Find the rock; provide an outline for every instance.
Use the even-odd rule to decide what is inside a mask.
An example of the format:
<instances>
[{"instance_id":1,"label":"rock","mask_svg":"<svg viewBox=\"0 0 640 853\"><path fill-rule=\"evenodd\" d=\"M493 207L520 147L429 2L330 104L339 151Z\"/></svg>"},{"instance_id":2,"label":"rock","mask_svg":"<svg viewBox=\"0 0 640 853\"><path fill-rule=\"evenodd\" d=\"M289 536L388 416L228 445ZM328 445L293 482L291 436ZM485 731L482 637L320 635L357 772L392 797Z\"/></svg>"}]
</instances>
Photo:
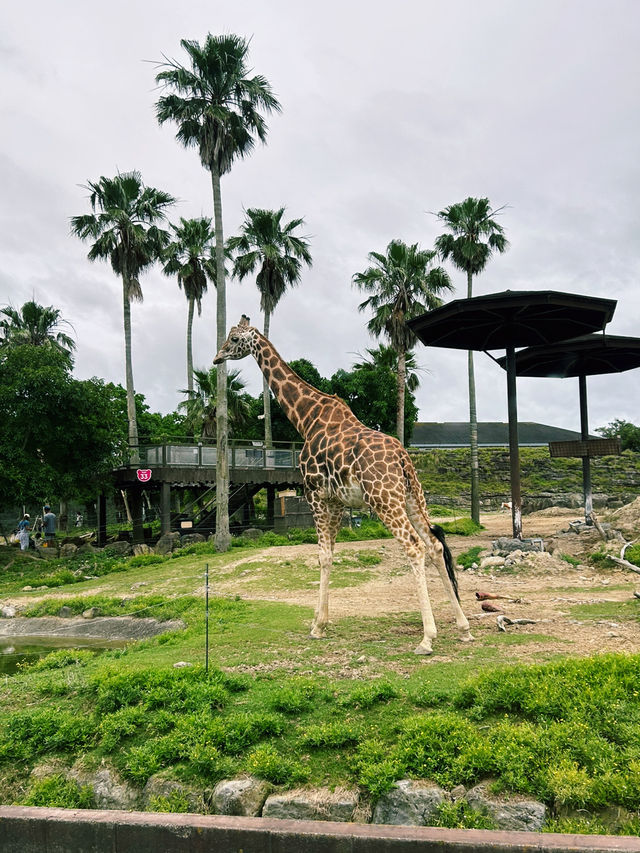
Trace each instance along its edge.
<instances>
[{"instance_id":1,"label":"rock","mask_svg":"<svg viewBox=\"0 0 640 853\"><path fill-rule=\"evenodd\" d=\"M256 817L261 815L265 801L271 789L269 783L252 777L243 779L223 780L216 785L211 798L210 807L211 811L216 814L239 816L249 816Z\"/></svg>"},{"instance_id":2,"label":"rock","mask_svg":"<svg viewBox=\"0 0 640 853\"><path fill-rule=\"evenodd\" d=\"M466 792L466 788L461 784L454 787L450 792L451 799L455 802L461 799L465 796Z\"/></svg>"},{"instance_id":3,"label":"rock","mask_svg":"<svg viewBox=\"0 0 640 853\"><path fill-rule=\"evenodd\" d=\"M133 546L133 555L136 556L154 553L153 548L146 544L137 544Z\"/></svg>"},{"instance_id":4,"label":"rock","mask_svg":"<svg viewBox=\"0 0 640 853\"><path fill-rule=\"evenodd\" d=\"M77 552L78 548L74 543L68 543L61 545L60 550L60 557L70 557Z\"/></svg>"},{"instance_id":5,"label":"rock","mask_svg":"<svg viewBox=\"0 0 640 853\"><path fill-rule=\"evenodd\" d=\"M257 528L247 528L242 534L242 536L251 539L258 539L262 537L263 531Z\"/></svg>"},{"instance_id":6,"label":"rock","mask_svg":"<svg viewBox=\"0 0 640 853\"><path fill-rule=\"evenodd\" d=\"M153 811L153 801L157 798L170 798L174 795L186 798L190 811L196 813L203 813L205 809L204 792L199 789L193 789L177 781L171 780L157 774L150 777L143 789L142 796L142 802L145 809Z\"/></svg>"},{"instance_id":7,"label":"rock","mask_svg":"<svg viewBox=\"0 0 640 853\"><path fill-rule=\"evenodd\" d=\"M157 542L154 549L155 553L164 555L171 552L180 546L180 534L176 532L170 532L172 533L163 534Z\"/></svg>"},{"instance_id":8,"label":"rock","mask_svg":"<svg viewBox=\"0 0 640 853\"><path fill-rule=\"evenodd\" d=\"M97 548L90 544L91 543L86 543L86 544L79 546L77 550L77 554L90 555L98 553L103 549Z\"/></svg>"},{"instance_id":9,"label":"rock","mask_svg":"<svg viewBox=\"0 0 640 853\"><path fill-rule=\"evenodd\" d=\"M69 607L65 605L60 608L57 615L63 618L70 618L74 616L73 610Z\"/></svg>"},{"instance_id":10,"label":"rock","mask_svg":"<svg viewBox=\"0 0 640 853\"><path fill-rule=\"evenodd\" d=\"M33 591L34 587L30 585L25 585L27 586L22 587L22 591Z\"/></svg>"},{"instance_id":11,"label":"rock","mask_svg":"<svg viewBox=\"0 0 640 853\"><path fill-rule=\"evenodd\" d=\"M504 565L505 561L504 557L500 556L487 556L480 561L479 568L482 569L497 567L500 567Z\"/></svg>"},{"instance_id":12,"label":"rock","mask_svg":"<svg viewBox=\"0 0 640 853\"><path fill-rule=\"evenodd\" d=\"M75 767L69 772L68 777L80 785L86 785L91 787L94 793L95 807L101 809L134 810L139 804L139 791L120 778L112 769L104 767L92 773Z\"/></svg>"},{"instance_id":13,"label":"rock","mask_svg":"<svg viewBox=\"0 0 640 853\"><path fill-rule=\"evenodd\" d=\"M117 541L109 544L104 547L103 552L110 556L119 557L127 557L132 555L133 551L131 544L129 542L122 540L124 541Z\"/></svg>"},{"instance_id":14,"label":"rock","mask_svg":"<svg viewBox=\"0 0 640 853\"><path fill-rule=\"evenodd\" d=\"M298 789L268 796L262 809L262 817L286 819L337 821L348 822L352 820L360 797L356 791L341 788L337 788L333 791L325 788L308 790Z\"/></svg>"},{"instance_id":15,"label":"rock","mask_svg":"<svg viewBox=\"0 0 640 853\"><path fill-rule=\"evenodd\" d=\"M418 780L401 780L396 782L391 790L381 796L374 810L372 822L378 824L385 824L423 826L428 825L437 813L439 807L445 800L446 796L444 791L434 784Z\"/></svg>"},{"instance_id":16,"label":"rock","mask_svg":"<svg viewBox=\"0 0 640 853\"><path fill-rule=\"evenodd\" d=\"M101 615L101 610L97 607L91 607L82 613L83 618L88 619L92 619L97 617Z\"/></svg>"},{"instance_id":17,"label":"rock","mask_svg":"<svg viewBox=\"0 0 640 853\"><path fill-rule=\"evenodd\" d=\"M468 791L464 797L471 808L489 816L494 820L498 829L521 831L541 831L546 817L547 808L544 804L536 801L512 798L500 800L488 796L488 787L490 783L484 782Z\"/></svg>"},{"instance_id":18,"label":"rock","mask_svg":"<svg viewBox=\"0 0 640 853\"><path fill-rule=\"evenodd\" d=\"M0 617L5 618L14 618L16 615L16 607L12 605L0 605Z\"/></svg>"},{"instance_id":19,"label":"rock","mask_svg":"<svg viewBox=\"0 0 640 853\"><path fill-rule=\"evenodd\" d=\"M180 543L180 547L186 547L190 545L199 543L206 542L206 538L202 534L196 533L189 533L181 536Z\"/></svg>"},{"instance_id":20,"label":"rock","mask_svg":"<svg viewBox=\"0 0 640 853\"><path fill-rule=\"evenodd\" d=\"M543 551L543 544L541 539L514 539L506 537L502 537L492 542L492 547L494 555L499 554L505 556L516 550L525 551Z\"/></svg>"},{"instance_id":21,"label":"rock","mask_svg":"<svg viewBox=\"0 0 640 853\"><path fill-rule=\"evenodd\" d=\"M194 665L190 662L184 661L179 661L173 664L174 669L175 668L187 668L192 666Z\"/></svg>"}]
</instances>

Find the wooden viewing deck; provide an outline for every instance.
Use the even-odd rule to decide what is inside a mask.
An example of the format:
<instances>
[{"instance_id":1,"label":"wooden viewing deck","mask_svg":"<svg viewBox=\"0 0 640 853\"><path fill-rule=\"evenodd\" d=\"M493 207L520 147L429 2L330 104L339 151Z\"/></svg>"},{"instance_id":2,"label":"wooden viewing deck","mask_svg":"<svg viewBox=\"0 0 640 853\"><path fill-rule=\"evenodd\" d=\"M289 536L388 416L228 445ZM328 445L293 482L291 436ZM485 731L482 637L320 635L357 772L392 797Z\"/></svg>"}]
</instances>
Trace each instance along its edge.
<instances>
[{"instance_id":1,"label":"wooden viewing deck","mask_svg":"<svg viewBox=\"0 0 640 853\"><path fill-rule=\"evenodd\" d=\"M206 534L215 530L215 495L217 452L216 444L168 442L161 444L140 445L137 449L138 461L121 465L113 471L115 486L127 493L133 520L133 541L143 541L142 522L142 492L159 494L162 533L182 527L185 511L171 513L172 493L177 490L189 490L198 494L190 507L192 530ZM267 522L273 522L276 489L294 488L303 484L298 462L302 445L290 444L277 444L268 449L260 442L238 441L229 443L228 451L229 469L229 516L244 508L243 516L249 522L255 494L261 489L267 489ZM99 521L99 528L107 529L104 525Z\"/></svg>"}]
</instances>

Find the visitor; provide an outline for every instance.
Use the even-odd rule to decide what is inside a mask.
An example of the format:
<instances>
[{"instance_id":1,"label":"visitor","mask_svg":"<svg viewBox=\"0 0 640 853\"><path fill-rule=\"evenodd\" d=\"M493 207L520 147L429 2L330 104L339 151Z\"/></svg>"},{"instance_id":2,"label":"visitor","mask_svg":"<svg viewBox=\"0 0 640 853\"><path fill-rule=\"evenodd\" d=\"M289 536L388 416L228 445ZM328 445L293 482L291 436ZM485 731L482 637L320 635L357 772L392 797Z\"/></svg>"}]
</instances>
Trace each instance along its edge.
<instances>
[{"instance_id":1,"label":"visitor","mask_svg":"<svg viewBox=\"0 0 640 853\"><path fill-rule=\"evenodd\" d=\"M45 505L44 508L43 522L44 534L44 544L48 546L54 543L55 539L56 521L56 515L51 510L50 505Z\"/></svg>"},{"instance_id":2,"label":"visitor","mask_svg":"<svg viewBox=\"0 0 640 853\"><path fill-rule=\"evenodd\" d=\"M18 536L21 550L28 550L30 543L30 538L29 534L30 528L30 515L26 512L18 525Z\"/></svg>"}]
</instances>

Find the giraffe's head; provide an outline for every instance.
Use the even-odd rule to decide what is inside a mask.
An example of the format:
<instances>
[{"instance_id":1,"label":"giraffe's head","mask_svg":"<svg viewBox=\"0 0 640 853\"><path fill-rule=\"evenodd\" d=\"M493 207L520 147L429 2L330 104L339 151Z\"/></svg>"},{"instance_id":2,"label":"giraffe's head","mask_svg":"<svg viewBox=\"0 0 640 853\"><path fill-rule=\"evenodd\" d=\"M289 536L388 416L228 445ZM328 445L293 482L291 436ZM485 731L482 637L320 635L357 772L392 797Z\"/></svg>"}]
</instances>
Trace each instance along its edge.
<instances>
[{"instance_id":1,"label":"giraffe's head","mask_svg":"<svg viewBox=\"0 0 640 853\"><path fill-rule=\"evenodd\" d=\"M251 352L251 347L254 337L255 329L251 327L249 319L246 315L242 315L242 318L236 326L232 327L226 340L222 347L213 360L214 365L227 360L235 360L243 358Z\"/></svg>"}]
</instances>

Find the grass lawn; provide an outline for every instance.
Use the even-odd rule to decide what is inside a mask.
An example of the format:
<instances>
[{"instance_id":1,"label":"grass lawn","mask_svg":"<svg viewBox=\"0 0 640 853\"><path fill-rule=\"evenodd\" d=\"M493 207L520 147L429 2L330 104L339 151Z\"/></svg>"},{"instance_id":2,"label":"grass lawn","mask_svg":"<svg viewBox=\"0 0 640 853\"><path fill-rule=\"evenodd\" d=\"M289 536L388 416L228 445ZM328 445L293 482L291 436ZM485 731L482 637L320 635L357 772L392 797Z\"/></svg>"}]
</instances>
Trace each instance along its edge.
<instances>
[{"instance_id":1,"label":"grass lawn","mask_svg":"<svg viewBox=\"0 0 640 853\"><path fill-rule=\"evenodd\" d=\"M399 778L426 778L448 788L492 778L496 791L538 798L550 806L549 830L640 833L640 698L640 656L611 654L579 659L557 657L536 665L509 664L515 646L545 643L544 630L535 634L490 634L480 644L460 645L453 624L440 625L437 657L428 660L411 653L421 626L417 612L335 619L328 640L309 640L310 607L258 599L263 590L307 588L310 576L304 560L240 546L221 556L203 544L160 560L154 555L126 560L91 558L58 562L22 560L13 548L0 577L0 597L28 601L31 615L56 614L63 603L77 613L96 605L103 615L130 613L183 620L187 628L96 656L84 651L59 650L5 679L0 697L0 797L3 802L89 807L92 798L59 775L46 782L28 776L34 766L47 762L63 768L79 762L88 769L106 762L137 787L158 772L196 786L209 787L218 780L249 772L284 788L302 785L356 786L372 803ZM365 543L340 556L333 585L358 589L375 569L379 555ZM209 637L210 671L204 672L205 607L203 595L205 563L210 573ZM216 595L216 580L240 579L256 598ZM444 809L441 825L481 825L479 816L460 810ZM579 618L610 619L614 612L604 604L575 606ZM619 808L617 823L603 823L607 807ZM617 618L638 618L631 601L626 616L616 609ZM191 667L174 669L177 661L188 661ZM24 585L49 588L22 592Z\"/></svg>"}]
</instances>

